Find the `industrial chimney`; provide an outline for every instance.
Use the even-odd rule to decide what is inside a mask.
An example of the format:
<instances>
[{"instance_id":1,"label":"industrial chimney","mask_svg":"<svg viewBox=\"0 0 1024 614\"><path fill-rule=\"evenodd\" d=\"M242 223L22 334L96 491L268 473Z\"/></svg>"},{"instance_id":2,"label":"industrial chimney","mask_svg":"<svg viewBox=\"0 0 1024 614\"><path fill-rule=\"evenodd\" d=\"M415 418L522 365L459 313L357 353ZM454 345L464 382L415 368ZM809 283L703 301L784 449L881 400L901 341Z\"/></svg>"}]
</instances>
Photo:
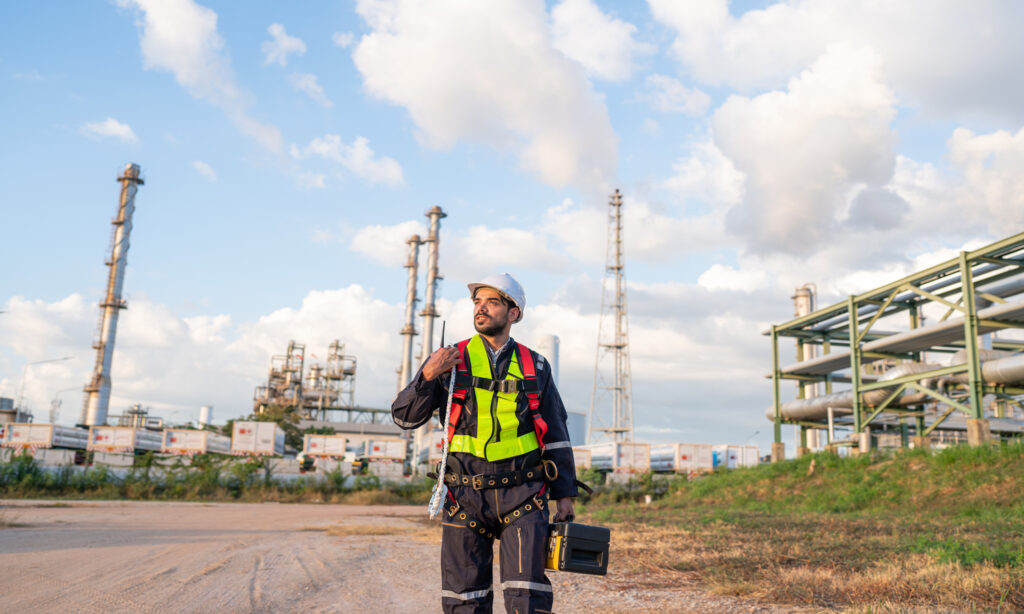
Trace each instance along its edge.
<instances>
[{"instance_id":1,"label":"industrial chimney","mask_svg":"<svg viewBox=\"0 0 1024 614\"><path fill-rule=\"evenodd\" d=\"M90 426L105 424L109 405L111 381L110 374L119 311L127 307L122 298L122 289L133 216L135 205L134 201L138 186L144 184L138 164L128 163L125 168L123 175L117 179L122 183L117 217L112 221L113 227L110 250L108 282L104 300L100 303L101 311L97 334L93 346L98 351L92 377L84 389L85 395L80 423Z\"/></svg>"},{"instance_id":2,"label":"industrial chimney","mask_svg":"<svg viewBox=\"0 0 1024 614\"><path fill-rule=\"evenodd\" d=\"M408 276L407 295L405 315L405 324L401 332L403 339L402 359L398 385L398 389L402 390L408 383L412 377L413 361L413 339L416 334L415 325L415 305L417 299L418 260L419 248L423 242L418 234L413 234L407 241L409 248L408 260L405 266L409 271Z\"/></svg>"}]
</instances>

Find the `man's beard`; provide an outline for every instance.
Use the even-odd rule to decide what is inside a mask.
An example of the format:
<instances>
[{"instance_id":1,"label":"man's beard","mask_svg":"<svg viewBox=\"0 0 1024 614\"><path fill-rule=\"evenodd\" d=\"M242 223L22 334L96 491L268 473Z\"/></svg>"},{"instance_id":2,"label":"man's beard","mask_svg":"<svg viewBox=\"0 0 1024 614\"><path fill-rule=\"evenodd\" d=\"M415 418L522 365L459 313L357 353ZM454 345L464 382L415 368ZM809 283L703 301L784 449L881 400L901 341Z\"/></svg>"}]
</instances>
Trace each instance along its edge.
<instances>
[{"instance_id":1,"label":"man's beard","mask_svg":"<svg viewBox=\"0 0 1024 614\"><path fill-rule=\"evenodd\" d=\"M486 336L493 336L503 331L507 323L507 319L500 322L492 317L487 317L482 323L475 319L474 321L475 330L479 333Z\"/></svg>"}]
</instances>

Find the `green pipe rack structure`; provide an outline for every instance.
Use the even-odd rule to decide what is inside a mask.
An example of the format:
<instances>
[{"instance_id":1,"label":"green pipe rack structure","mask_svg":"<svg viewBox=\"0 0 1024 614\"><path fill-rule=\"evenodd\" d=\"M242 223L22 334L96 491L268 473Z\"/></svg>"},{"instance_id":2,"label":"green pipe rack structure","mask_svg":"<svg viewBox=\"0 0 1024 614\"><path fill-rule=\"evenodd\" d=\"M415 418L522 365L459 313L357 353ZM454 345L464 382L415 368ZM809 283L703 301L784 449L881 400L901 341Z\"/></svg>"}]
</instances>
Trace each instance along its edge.
<instances>
[{"instance_id":1,"label":"green pipe rack structure","mask_svg":"<svg viewBox=\"0 0 1024 614\"><path fill-rule=\"evenodd\" d=\"M812 388L823 384L826 396L833 393L833 383L850 384L852 400L844 410L840 427L852 429L852 436L844 442L828 441L833 445L850 445L860 452L870 447L870 425L882 423L898 425L905 446L913 429L915 446L926 446L930 432L949 428L947 421L956 411L966 415L967 443L978 446L993 441L993 418L999 423L996 437L1024 433L1024 421L1004 420L1005 410L986 415L982 400L989 394L1003 410L1010 404L1020 407L1024 392L1024 380L999 383L983 379L979 336L1003 330L1024 328L1024 300L1006 300L1024 292L1024 232L972 251L962 251L959 256L788 322L773 325L764 334L771 338L773 404L768 416L774 421L773 462L783 459L782 424L795 424L801 437L798 455L807 450L807 429L832 430L836 420L822 417L786 417L780 391L782 380L794 380L798 385L797 399L810 399ZM872 375L870 367L917 362L905 375L881 379ZM787 336L796 342L796 364L780 365L779 342ZM1003 338L991 341L991 349L1012 352L1024 351L1024 341ZM956 364L944 366L922 362L922 354L958 354ZM895 402L905 394L921 401L908 407ZM924 324L923 311L942 314L935 323ZM895 331L881 330L880 323L900 329ZM867 394L884 389L888 394Z\"/></svg>"}]
</instances>

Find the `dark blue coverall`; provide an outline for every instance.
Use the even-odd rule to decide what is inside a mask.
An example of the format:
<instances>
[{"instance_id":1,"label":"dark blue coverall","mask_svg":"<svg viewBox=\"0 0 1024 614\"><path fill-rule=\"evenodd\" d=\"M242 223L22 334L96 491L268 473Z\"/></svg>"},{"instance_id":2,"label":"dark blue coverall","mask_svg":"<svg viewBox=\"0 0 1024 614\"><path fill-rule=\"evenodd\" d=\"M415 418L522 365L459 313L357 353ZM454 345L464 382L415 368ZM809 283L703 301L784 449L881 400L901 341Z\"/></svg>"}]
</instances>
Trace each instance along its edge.
<instances>
[{"instance_id":1,"label":"dark blue coverall","mask_svg":"<svg viewBox=\"0 0 1024 614\"><path fill-rule=\"evenodd\" d=\"M464 512L484 525L492 535L500 539L500 577L507 614L551 613L553 600L551 585L545 574L545 563L549 521L547 507L524 514L505 526L498 519L537 496L545 481L533 481L510 487L477 490L470 486L452 486L449 491ZM446 504L443 511L441 560L442 568L442 607L447 614L482 614L492 612L493 537L481 535L454 521ZM544 458L553 461L558 477L547 482L543 498L576 497L578 493L573 455L566 425L566 411L552 379L550 363L531 349L540 391L540 412L547 424ZM439 410L442 424L447 403L449 374L443 374L431 381L424 380L421 368L414 379L398 395L392 406L393 421L403 429L414 429L426 423ZM538 465L540 452L534 452L495 462L460 452L452 453L448 460L448 471L466 475L499 474ZM470 390L456 429L457 434L475 435L477 408L474 394ZM492 358L493 379L506 378L515 342L511 340ZM525 392L518 392L517 413L521 429L533 430Z\"/></svg>"}]
</instances>

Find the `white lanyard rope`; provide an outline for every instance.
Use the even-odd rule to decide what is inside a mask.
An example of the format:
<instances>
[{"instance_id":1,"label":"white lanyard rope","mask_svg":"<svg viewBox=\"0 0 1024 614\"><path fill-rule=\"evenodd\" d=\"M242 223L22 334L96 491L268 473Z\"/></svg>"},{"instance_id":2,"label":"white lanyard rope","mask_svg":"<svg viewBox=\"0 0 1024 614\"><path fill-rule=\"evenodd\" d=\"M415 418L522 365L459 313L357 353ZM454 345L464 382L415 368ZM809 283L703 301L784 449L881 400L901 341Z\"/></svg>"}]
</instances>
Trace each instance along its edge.
<instances>
[{"instance_id":1,"label":"white lanyard rope","mask_svg":"<svg viewBox=\"0 0 1024 614\"><path fill-rule=\"evenodd\" d=\"M447 494L447 487L444 483L444 479L449 448L449 423L453 398L456 367L452 366L449 385L449 391L442 437L443 441L442 457L440 467L438 474L438 481L434 488L428 507L429 518L432 519L436 517L439 512Z\"/></svg>"}]
</instances>

